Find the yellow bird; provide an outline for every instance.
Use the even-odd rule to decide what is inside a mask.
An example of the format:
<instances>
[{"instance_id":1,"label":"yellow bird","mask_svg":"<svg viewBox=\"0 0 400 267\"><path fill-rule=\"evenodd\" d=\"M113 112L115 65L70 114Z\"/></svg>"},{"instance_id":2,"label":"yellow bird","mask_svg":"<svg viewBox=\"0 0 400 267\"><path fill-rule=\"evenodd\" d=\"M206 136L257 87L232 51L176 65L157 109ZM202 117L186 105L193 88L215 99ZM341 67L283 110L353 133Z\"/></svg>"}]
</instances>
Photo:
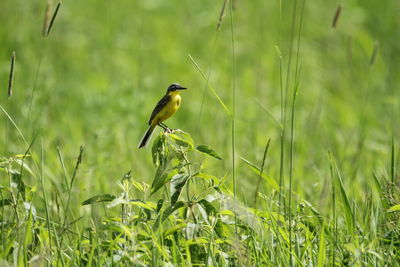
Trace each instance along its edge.
<instances>
[{"instance_id":1,"label":"yellow bird","mask_svg":"<svg viewBox=\"0 0 400 267\"><path fill-rule=\"evenodd\" d=\"M149 127L139 143L138 148L145 147L151 136L154 130L157 125L161 127L167 131L171 130L163 123L161 123L173 115L178 109L180 107L181 101L180 91L188 88L183 87L177 83L172 83L167 89L166 95L158 102L151 115L149 121Z\"/></svg>"}]
</instances>

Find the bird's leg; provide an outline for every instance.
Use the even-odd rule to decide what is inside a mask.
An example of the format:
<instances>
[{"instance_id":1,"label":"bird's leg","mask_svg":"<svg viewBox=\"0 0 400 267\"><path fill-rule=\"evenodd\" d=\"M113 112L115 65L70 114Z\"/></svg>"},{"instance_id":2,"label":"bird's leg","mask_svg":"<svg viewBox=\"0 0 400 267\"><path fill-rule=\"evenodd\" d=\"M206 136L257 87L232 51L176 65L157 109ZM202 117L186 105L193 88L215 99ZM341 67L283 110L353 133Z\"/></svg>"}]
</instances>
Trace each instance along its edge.
<instances>
[{"instance_id":1,"label":"bird's leg","mask_svg":"<svg viewBox=\"0 0 400 267\"><path fill-rule=\"evenodd\" d=\"M173 131L164 124L165 123L159 122L158 125L163 128L165 132L170 133Z\"/></svg>"},{"instance_id":2,"label":"bird's leg","mask_svg":"<svg viewBox=\"0 0 400 267\"><path fill-rule=\"evenodd\" d=\"M165 128L165 125L161 123L158 123L158 126L162 127L165 131L167 128L166 126Z\"/></svg>"}]
</instances>

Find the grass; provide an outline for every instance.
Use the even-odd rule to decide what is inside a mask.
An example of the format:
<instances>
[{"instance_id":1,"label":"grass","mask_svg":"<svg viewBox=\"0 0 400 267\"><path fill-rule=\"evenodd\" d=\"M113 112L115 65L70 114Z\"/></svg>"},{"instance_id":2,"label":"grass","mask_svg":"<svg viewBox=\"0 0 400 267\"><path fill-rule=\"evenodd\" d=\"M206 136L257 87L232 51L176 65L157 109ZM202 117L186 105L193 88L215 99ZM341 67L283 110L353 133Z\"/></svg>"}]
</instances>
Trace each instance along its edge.
<instances>
[{"instance_id":1,"label":"grass","mask_svg":"<svg viewBox=\"0 0 400 267\"><path fill-rule=\"evenodd\" d=\"M316 1L180 1L83 1L43 2L7 0L0 3L0 81L4 89L0 95L0 202L1 234L0 265L71 266L79 265L100 266L108 265L257 266L399 266L399 219L400 213L398 125L396 119L399 115L398 75L399 63L398 4L351 0L345 3ZM168 127L182 129L170 134L156 132L148 149L136 150L137 143L145 130L149 113L170 82L178 82L190 89L182 94L183 104L178 113L167 121Z\"/></svg>"}]
</instances>

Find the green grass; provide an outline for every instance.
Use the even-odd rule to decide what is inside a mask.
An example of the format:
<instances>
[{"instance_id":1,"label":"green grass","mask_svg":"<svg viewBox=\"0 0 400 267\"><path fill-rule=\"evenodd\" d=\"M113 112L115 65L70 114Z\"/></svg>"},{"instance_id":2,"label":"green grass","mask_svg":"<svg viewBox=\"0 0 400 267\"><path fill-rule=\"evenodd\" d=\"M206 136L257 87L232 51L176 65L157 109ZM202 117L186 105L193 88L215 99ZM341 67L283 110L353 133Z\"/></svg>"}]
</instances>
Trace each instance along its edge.
<instances>
[{"instance_id":1,"label":"green grass","mask_svg":"<svg viewBox=\"0 0 400 267\"><path fill-rule=\"evenodd\" d=\"M38 1L6 0L0 3L0 92L0 208L1 228L0 265L68 266L141 265L182 265L223 266L231 265L266 266L398 266L400 233L399 148L399 80L397 72L400 68L398 5L395 1L354 0L338 2L292 0L288 1L158 1L65 1L57 7L57 2ZM183 103L177 114L166 122L170 128L183 130L170 135L156 131L149 147L140 151L136 148L153 107L171 82L178 82L190 89L182 93ZM342 9L333 27L333 21L339 5Z\"/></svg>"}]
</instances>

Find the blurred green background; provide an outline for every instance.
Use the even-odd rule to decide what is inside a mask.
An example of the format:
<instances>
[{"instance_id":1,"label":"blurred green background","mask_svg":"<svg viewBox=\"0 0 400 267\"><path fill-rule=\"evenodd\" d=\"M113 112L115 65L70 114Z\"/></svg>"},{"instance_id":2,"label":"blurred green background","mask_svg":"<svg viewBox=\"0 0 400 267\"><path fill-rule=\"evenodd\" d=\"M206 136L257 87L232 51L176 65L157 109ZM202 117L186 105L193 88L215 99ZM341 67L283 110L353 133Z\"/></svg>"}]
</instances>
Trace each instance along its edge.
<instances>
[{"instance_id":1,"label":"blurred green background","mask_svg":"<svg viewBox=\"0 0 400 267\"><path fill-rule=\"evenodd\" d=\"M233 76L236 88L236 171L240 197L252 197L258 177L241 161L241 156L260 166L267 139L272 138L265 171L278 182L280 155L280 127L274 120L281 121L280 67L276 46L282 51L284 81L287 73L292 12L290 6L283 3L280 15L280 1L235 1L233 13L235 60L235 76L232 72L232 47L229 8L225 12L220 31L216 29L223 1L100 0L66 1L62 4L49 37L41 37L47 1L2 0L0 6L0 103L15 121L29 142L38 134L33 151L38 155L43 144L46 180L50 188L62 182L64 176L57 154L57 146L62 150L68 171L72 172L81 145L85 147L84 158L75 186L77 203L97 193L114 193L123 174L131 169L135 180L151 183L155 170L152 164L150 146L140 151L136 147L147 126L148 116L171 82L178 82L190 89L182 94L183 102L178 113L165 123L171 128L179 128L192 134L196 144L206 144L215 149L224 160L207 159L207 172L220 176L231 173L231 120L209 89L205 94L206 83L190 59L190 54L210 78L210 83L227 106L232 109ZM296 105L294 171L294 190L317 205L329 173L328 150L335 156L343 173L344 182L353 196L360 197L369 190L373 172L388 173L392 135L398 138L400 47L400 2L367 0L329 1L306 1L299 56L300 82ZM0 156L24 153L27 148L3 112L0 116ZM15 78L12 98L6 98L11 55L14 50L16 54ZM338 5L343 7L335 29L331 25ZM294 69L290 69L289 92L293 89ZM38 181L31 180L30 185L39 185ZM57 3L53 1L51 15ZM204 95L203 111L200 115Z\"/></svg>"}]
</instances>

